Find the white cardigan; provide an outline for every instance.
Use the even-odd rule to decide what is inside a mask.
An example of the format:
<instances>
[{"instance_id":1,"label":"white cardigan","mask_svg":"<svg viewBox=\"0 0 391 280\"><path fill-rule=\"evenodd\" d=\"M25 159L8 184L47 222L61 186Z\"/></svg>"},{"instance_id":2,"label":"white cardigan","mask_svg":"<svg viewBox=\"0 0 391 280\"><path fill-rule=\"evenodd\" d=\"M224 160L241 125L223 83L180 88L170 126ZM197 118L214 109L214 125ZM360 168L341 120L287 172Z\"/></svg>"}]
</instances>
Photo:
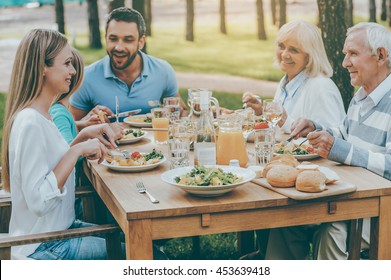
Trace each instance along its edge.
<instances>
[{"instance_id":1,"label":"white cardigan","mask_svg":"<svg viewBox=\"0 0 391 280\"><path fill-rule=\"evenodd\" d=\"M53 122L47 119L36 110L27 107L18 113L12 125L9 144L9 161L12 209L9 232L10 236L14 236L68 229L75 219L74 207L75 195L75 182L74 171L70 174L61 192L58 187L57 179L53 172L53 170L64 155L69 150L69 146L64 139ZM39 244L31 244L22 246L12 247L12 254L27 256L35 251Z\"/></svg>"},{"instance_id":2,"label":"white cardigan","mask_svg":"<svg viewBox=\"0 0 391 280\"><path fill-rule=\"evenodd\" d=\"M337 127L344 119L346 115L342 99L339 90L333 81L329 78L320 75L312 78L308 78L297 100L292 112L287 112L288 118L281 129L286 133L290 133L290 129L293 122L299 118L306 118L317 122L327 127ZM282 84L284 81L284 76L280 82L275 95L274 100L280 100L282 94L281 90Z\"/></svg>"}]
</instances>

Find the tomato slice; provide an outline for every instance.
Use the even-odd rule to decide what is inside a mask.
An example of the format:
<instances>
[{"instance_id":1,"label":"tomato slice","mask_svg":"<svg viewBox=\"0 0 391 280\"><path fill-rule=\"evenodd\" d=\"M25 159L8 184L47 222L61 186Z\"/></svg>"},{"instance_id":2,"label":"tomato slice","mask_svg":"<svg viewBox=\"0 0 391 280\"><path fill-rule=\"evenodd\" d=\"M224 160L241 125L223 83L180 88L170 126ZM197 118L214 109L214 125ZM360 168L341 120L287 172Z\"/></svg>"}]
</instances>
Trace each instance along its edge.
<instances>
[{"instance_id":1,"label":"tomato slice","mask_svg":"<svg viewBox=\"0 0 391 280\"><path fill-rule=\"evenodd\" d=\"M131 154L131 158L137 159L143 156L138 152L136 152L138 151L134 152Z\"/></svg>"},{"instance_id":2,"label":"tomato slice","mask_svg":"<svg viewBox=\"0 0 391 280\"><path fill-rule=\"evenodd\" d=\"M314 148L313 147L309 147L305 150L308 152L312 154L314 153Z\"/></svg>"},{"instance_id":3,"label":"tomato slice","mask_svg":"<svg viewBox=\"0 0 391 280\"><path fill-rule=\"evenodd\" d=\"M270 127L268 125L267 122L261 122L259 123L255 123L254 128L257 129L265 129Z\"/></svg>"}]
</instances>

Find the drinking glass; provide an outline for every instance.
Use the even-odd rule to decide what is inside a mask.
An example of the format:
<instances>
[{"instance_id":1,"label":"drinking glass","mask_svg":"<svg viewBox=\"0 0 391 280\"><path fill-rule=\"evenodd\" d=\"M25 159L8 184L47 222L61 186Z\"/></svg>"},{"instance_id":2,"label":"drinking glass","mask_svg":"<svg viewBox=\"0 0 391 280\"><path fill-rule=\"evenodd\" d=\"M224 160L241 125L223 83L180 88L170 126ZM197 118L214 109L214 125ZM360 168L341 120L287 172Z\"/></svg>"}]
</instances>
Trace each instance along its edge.
<instances>
[{"instance_id":1,"label":"drinking glass","mask_svg":"<svg viewBox=\"0 0 391 280\"><path fill-rule=\"evenodd\" d=\"M269 124L274 128L280 120L282 116L283 112L283 109L280 103L272 100L268 100L264 100L263 103L263 115Z\"/></svg>"},{"instance_id":2,"label":"drinking glass","mask_svg":"<svg viewBox=\"0 0 391 280\"><path fill-rule=\"evenodd\" d=\"M257 165L261 165L263 166L270 162L271 158L273 157L274 149L275 138L274 137L274 129L272 128L267 128L269 129L265 129L257 130L255 132L255 141L254 139L255 144L256 164Z\"/></svg>"},{"instance_id":3,"label":"drinking glass","mask_svg":"<svg viewBox=\"0 0 391 280\"><path fill-rule=\"evenodd\" d=\"M239 110L238 112L242 117L242 127L243 135L246 141L247 141L249 135L254 131L255 121L255 114L253 109L251 108L245 108L247 109Z\"/></svg>"},{"instance_id":4,"label":"drinking glass","mask_svg":"<svg viewBox=\"0 0 391 280\"><path fill-rule=\"evenodd\" d=\"M174 138L168 140L168 157L171 163L170 168L172 169L180 167L189 166L190 162L189 159L190 147L190 143L189 139L185 138Z\"/></svg>"},{"instance_id":5,"label":"drinking glass","mask_svg":"<svg viewBox=\"0 0 391 280\"><path fill-rule=\"evenodd\" d=\"M167 117L167 110L166 108L162 108L158 107L160 108L155 108L151 109L152 119L152 127L158 129L163 129L159 131L154 131L154 136L156 145L157 144L166 144L168 139L168 132L169 120Z\"/></svg>"},{"instance_id":6,"label":"drinking glass","mask_svg":"<svg viewBox=\"0 0 391 280\"><path fill-rule=\"evenodd\" d=\"M175 121L180 119L180 97L168 97L163 99L163 105L168 111L168 117L171 122Z\"/></svg>"}]
</instances>

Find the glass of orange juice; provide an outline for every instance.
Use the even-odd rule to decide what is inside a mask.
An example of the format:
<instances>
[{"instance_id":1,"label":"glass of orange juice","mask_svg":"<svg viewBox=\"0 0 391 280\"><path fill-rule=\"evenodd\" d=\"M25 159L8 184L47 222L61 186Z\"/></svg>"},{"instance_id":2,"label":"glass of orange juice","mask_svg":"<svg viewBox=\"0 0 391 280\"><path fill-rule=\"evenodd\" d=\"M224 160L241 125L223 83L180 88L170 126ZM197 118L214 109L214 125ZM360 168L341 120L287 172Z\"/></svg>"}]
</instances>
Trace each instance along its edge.
<instances>
[{"instance_id":1,"label":"glass of orange juice","mask_svg":"<svg viewBox=\"0 0 391 280\"><path fill-rule=\"evenodd\" d=\"M169 124L168 111L166 108L157 107L159 108L155 108L151 109L152 119L152 127L155 129L163 129L161 130L154 131L154 136L156 145L157 144L166 144L168 139L168 128Z\"/></svg>"}]
</instances>

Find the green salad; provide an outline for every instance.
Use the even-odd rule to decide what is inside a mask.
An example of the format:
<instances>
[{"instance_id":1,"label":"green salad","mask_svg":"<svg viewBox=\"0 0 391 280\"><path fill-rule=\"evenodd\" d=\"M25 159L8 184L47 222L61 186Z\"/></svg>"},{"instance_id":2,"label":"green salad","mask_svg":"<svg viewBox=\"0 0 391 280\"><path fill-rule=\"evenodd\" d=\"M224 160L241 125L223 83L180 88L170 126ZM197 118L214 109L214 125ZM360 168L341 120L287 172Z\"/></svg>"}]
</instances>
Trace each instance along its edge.
<instances>
[{"instance_id":1,"label":"green salad","mask_svg":"<svg viewBox=\"0 0 391 280\"><path fill-rule=\"evenodd\" d=\"M219 186L228 185L236 183L243 181L243 178L236 175L230 172L225 172L220 168L215 167L209 168L202 166L196 166L189 172L181 176L174 177L175 182L181 184L195 186Z\"/></svg>"},{"instance_id":2,"label":"green salad","mask_svg":"<svg viewBox=\"0 0 391 280\"><path fill-rule=\"evenodd\" d=\"M129 137L130 136L135 138L143 136L145 133L143 131L134 129L126 129L124 130L125 136L125 137Z\"/></svg>"}]
</instances>

